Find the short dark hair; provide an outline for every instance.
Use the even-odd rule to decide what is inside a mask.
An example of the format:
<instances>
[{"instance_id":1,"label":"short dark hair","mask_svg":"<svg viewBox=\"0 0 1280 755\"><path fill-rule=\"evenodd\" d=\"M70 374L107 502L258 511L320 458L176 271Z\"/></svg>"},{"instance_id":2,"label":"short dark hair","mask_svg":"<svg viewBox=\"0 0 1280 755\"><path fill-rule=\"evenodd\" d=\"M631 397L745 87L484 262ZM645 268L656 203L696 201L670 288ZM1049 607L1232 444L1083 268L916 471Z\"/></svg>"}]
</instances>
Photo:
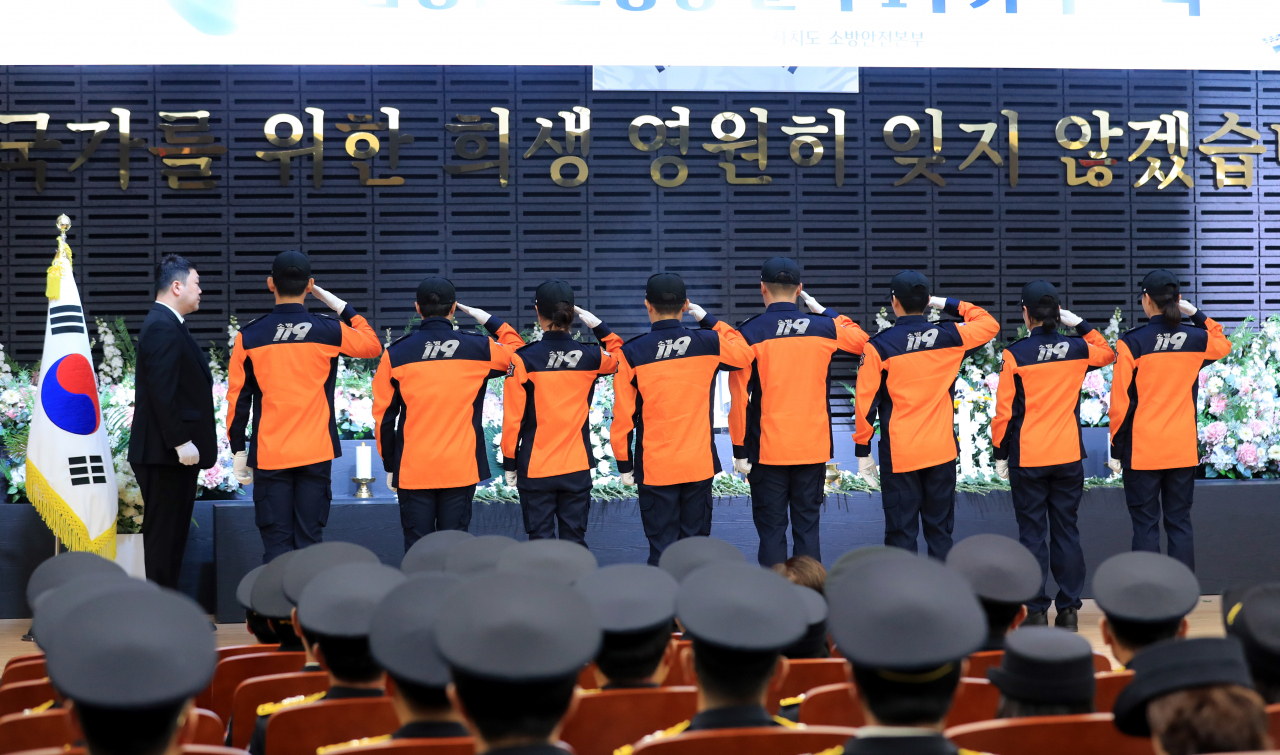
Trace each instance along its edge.
<instances>
[{"instance_id":1,"label":"short dark hair","mask_svg":"<svg viewBox=\"0 0 1280 755\"><path fill-rule=\"evenodd\" d=\"M178 719L186 704L186 699L175 702L146 708L122 709L97 707L75 702L74 709L90 752L94 755L159 755L165 751L178 724Z\"/></svg>"},{"instance_id":2,"label":"short dark hair","mask_svg":"<svg viewBox=\"0 0 1280 755\"><path fill-rule=\"evenodd\" d=\"M810 556L801 555L791 557L784 562L771 566L773 571L785 577L794 584L812 589L820 594L824 594L827 571L820 562Z\"/></svg>"},{"instance_id":3,"label":"short dark hair","mask_svg":"<svg viewBox=\"0 0 1280 755\"><path fill-rule=\"evenodd\" d=\"M440 302L438 295L433 292L430 296L435 301L429 301L425 303L419 299L418 305L424 318L435 317L448 317L454 305L454 301L444 302Z\"/></svg>"},{"instance_id":4,"label":"short dark hair","mask_svg":"<svg viewBox=\"0 0 1280 755\"><path fill-rule=\"evenodd\" d=\"M549 738L568 711L577 681L577 674L532 682L507 682L474 676L453 667L452 674L455 690L468 716L474 723L483 738L490 741L511 737Z\"/></svg>"},{"instance_id":5,"label":"short dark hair","mask_svg":"<svg viewBox=\"0 0 1280 755\"><path fill-rule=\"evenodd\" d=\"M1271 749L1271 742L1268 733L1268 719L1262 699L1254 691L1238 685L1220 684L1179 690L1152 700L1147 707L1147 717L1154 736L1168 755L1195 755L1202 753L1258 751Z\"/></svg>"},{"instance_id":6,"label":"short dark hair","mask_svg":"<svg viewBox=\"0 0 1280 755\"><path fill-rule=\"evenodd\" d=\"M376 681L382 673L382 669L372 657L367 637L336 637L308 631L304 628L304 632L309 643L318 646L323 657L324 665L337 681L351 683L362 683Z\"/></svg>"},{"instance_id":7,"label":"short dark hair","mask_svg":"<svg viewBox=\"0 0 1280 755\"><path fill-rule=\"evenodd\" d=\"M449 709L451 705L444 687L437 687L421 684L403 679L393 674L389 674L396 688L412 710L418 712Z\"/></svg>"},{"instance_id":8,"label":"short dark hair","mask_svg":"<svg viewBox=\"0 0 1280 755\"><path fill-rule=\"evenodd\" d=\"M283 619L269 618L268 624L280 642L280 651L300 651L304 649L301 638L297 636L291 619Z\"/></svg>"},{"instance_id":9,"label":"short dark hair","mask_svg":"<svg viewBox=\"0 0 1280 755\"><path fill-rule=\"evenodd\" d=\"M1141 622L1117 619L1107 616L1107 621L1112 634L1118 642L1127 648L1135 650L1143 648L1160 641L1176 637L1183 621L1183 617L1168 621L1156 622Z\"/></svg>"},{"instance_id":10,"label":"short dark hair","mask_svg":"<svg viewBox=\"0 0 1280 755\"><path fill-rule=\"evenodd\" d=\"M286 278L272 278L275 285L276 291L279 295L289 297L294 297L302 295L305 291L309 281Z\"/></svg>"},{"instance_id":11,"label":"short dark hair","mask_svg":"<svg viewBox=\"0 0 1280 755\"><path fill-rule=\"evenodd\" d=\"M663 316L670 317L679 316L682 312L685 303L683 300L677 303L656 303L651 300L647 300L651 305L656 313Z\"/></svg>"},{"instance_id":12,"label":"short dark hair","mask_svg":"<svg viewBox=\"0 0 1280 755\"><path fill-rule=\"evenodd\" d=\"M881 724L892 726L932 725L943 721L950 709L961 675L960 659L936 668L901 671L881 670L853 664L853 677L861 700Z\"/></svg>"},{"instance_id":13,"label":"short dark hair","mask_svg":"<svg viewBox=\"0 0 1280 755\"><path fill-rule=\"evenodd\" d=\"M911 294L905 297L898 297L898 301L903 309L905 314L922 314L928 304L929 298L928 293L921 287L916 287Z\"/></svg>"},{"instance_id":14,"label":"short dark hair","mask_svg":"<svg viewBox=\"0 0 1280 755\"><path fill-rule=\"evenodd\" d=\"M1040 321L1045 329L1052 331L1058 330L1061 314L1060 306L1051 296L1043 295L1039 302L1028 308L1028 317L1034 321Z\"/></svg>"},{"instance_id":15,"label":"short dark hair","mask_svg":"<svg viewBox=\"0 0 1280 755\"><path fill-rule=\"evenodd\" d=\"M183 257L173 254L166 254L155 267L155 292L157 296L170 287L174 281L185 283L190 273L196 267Z\"/></svg>"},{"instance_id":16,"label":"short dark hair","mask_svg":"<svg viewBox=\"0 0 1280 755\"><path fill-rule=\"evenodd\" d=\"M611 681L632 681L646 679L654 674L662 660L671 641L674 623L668 622L653 629L625 633L605 632L596 659L596 663L601 672Z\"/></svg>"},{"instance_id":17,"label":"short dark hair","mask_svg":"<svg viewBox=\"0 0 1280 755\"><path fill-rule=\"evenodd\" d=\"M711 694L730 700L746 702L754 701L768 685L780 655L778 651L748 651L732 650L706 642L694 637L692 643L695 670L701 687Z\"/></svg>"},{"instance_id":18,"label":"short dark hair","mask_svg":"<svg viewBox=\"0 0 1280 755\"><path fill-rule=\"evenodd\" d=\"M246 609L246 623L249 630L261 644L274 644L280 642L275 630L268 618L261 615L250 609Z\"/></svg>"},{"instance_id":19,"label":"short dark hair","mask_svg":"<svg viewBox=\"0 0 1280 755\"><path fill-rule=\"evenodd\" d=\"M1019 700L1000 695L995 718L1017 718L1095 713L1094 700L1090 700L1071 703L1044 703Z\"/></svg>"},{"instance_id":20,"label":"short dark hair","mask_svg":"<svg viewBox=\"0 0 1280 755\"><path fill-rule=\"evenodd\" d=\"M762 282L766 289L773 296L779 298L796 296L797 290L799 287L799 283L788 283Z\"/></svg>"},{"instance_id":21,"label":"short dark hair","mask_svg":"<svg viewBox=\"0 0 1280 755\"><path fill-rule=\"evenodd\" d=\"M987 617L988 625L988 633L990 637L1004 637L1009 631L1012 623L1021 609L1023 604L1006 602L980 598L980 602Z\"/></svg>"}]
</instances>

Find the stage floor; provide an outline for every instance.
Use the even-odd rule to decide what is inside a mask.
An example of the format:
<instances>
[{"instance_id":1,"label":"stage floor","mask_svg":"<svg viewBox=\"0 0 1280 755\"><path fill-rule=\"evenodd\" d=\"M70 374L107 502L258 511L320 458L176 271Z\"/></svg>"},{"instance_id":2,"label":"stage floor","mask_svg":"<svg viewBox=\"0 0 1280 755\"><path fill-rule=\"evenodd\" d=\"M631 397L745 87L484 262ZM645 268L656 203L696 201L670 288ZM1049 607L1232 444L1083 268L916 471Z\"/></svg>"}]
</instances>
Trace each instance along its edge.
<instances>
[{"instance_id":1,"label":"stage floor","mask_svg":"<svg viewBox=\"0 0 1280 755\"><path fill-rule=\"evenodd\" d=\"M1220 595L1202 596L1200 603L1190 617L1190 636L1195 637L1223 636L1224 631L1220 607ZM0 620L0 666L10 658L16 655L39 652L33 643L24 642L20 639L30 626L30 620ZM1098 652L1107 653L1107 649L1102 643L1098 624L1101 614L1093 600L1085 600L1079 616L1081 635L1087 638ZM243 624L228 624L218 624L216 636L218 646L247 644L255 641ZM1051 622L1054 611L1050 610Z\"/></svg>"}]
</instances>

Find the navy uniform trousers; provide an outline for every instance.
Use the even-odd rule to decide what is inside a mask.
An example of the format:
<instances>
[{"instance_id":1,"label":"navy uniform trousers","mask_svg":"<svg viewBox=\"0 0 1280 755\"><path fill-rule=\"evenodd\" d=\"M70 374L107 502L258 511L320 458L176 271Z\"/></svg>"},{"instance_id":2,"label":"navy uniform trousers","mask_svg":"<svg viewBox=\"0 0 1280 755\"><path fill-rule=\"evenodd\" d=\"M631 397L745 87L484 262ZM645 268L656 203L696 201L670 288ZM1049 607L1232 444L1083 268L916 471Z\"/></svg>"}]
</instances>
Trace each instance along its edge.
<instances>
[{"instance_id":1,"label":"navy uniform trousers","mask_svg":"<svg viewBox=\"0 0 1280 755\"><path fill-rule=\"evenodd\" d=\"M1194 541L1191 517L1196 467L1160 470L1143 470L1125 469L1123 473L1125 496L1133 527L1132 550L1160 553L1160 536L1159 529L1162 517L1168 540L1167 554L1195 571Z\"/></svg>"},{"instance_id":2,"label":"navy uniform trousers","mask_svg":"<svg viewBox=\"0 0 1280 755\"><path fill-rule=\"evenodd\" d=\"M558 525L558 538L586 546L585 533L587 527L592 487L589 472L573 473L525 480L526 484L518 488L525 528L530 540L556 538Z\"/></svg>"},{"instance_id":3,"label":"navy uniform trousers","mask_svg":"<svg viewBox=\"0 0 1280 755\"><path fill-rule=\"evenodd\" d=\"M756 463L752 467L748 479L751 489L753 518L760 540L758 559L761 566L769 567L787 560L786 533L789 513L793 540L793 556L805 555L821 561L819 530L820 511L824 500L825 465L821 463L798 465L769 465Z\"/></svg>"},{"instance_id":4,"label":"navy uniform trousers","mask_svg":"<svg viewBox=\"0 0 1280 755\"><path fill-rule=\"evenodd\" d=\"M677 540L699 535L710 536L712 516L712 478L701 481L670 485L657 486L640 483L638 487L638 503L644 532L650 544L649 564L656 566L663 551Z\"/></svg>"},{"instance_id":5,"label":"navy uniform trousers","mask_svg":"<svg viewBox=\"0 0 1280 755\"><path fill-rule=\"evenodd\" d=\"M1037 467L1009 467L1012 499L1019 530L1019 540L1035 557L1041 568L1042 576L1039 594L1025 605L1030 613L1047 611L1051 603L1045 589L1048 574L1052 573L1059 590L1054 601L1059 610L1082 607L1080 598L1085 582L1085 566L1077 520L1083 492L1083 466L1081 460L1072 463Z\"/></svg>"},{"instance_id":6,"label":"navy uniform trousers","mask_svg":"<svg viewBox=\"0 0 1280 755\"><path fill-rule=\"evenodd\" d=\"M276 470L254 469L253 497L255 508L255 523L259 528L264 546L264 563L268 563L282 553L303 548L322 541L323 529L327 522L331 505L331 474L332 460L299 467Z\"/></svg>"},{"instance_id":7,"label":"navy uniform trousers","mask_svg":"<svg viewBox=\"0 0 1280 755\"><path fill-rule=\"evenodd\" d=\"M885 520L885 546L904 548L913 553L917 552L917 537L922 523L929 556L944 561L953 544L956 465L953 460L941 464L908 472L881 471L880 481Z\"/></svg>"},{"instance_id":8,"label":"navy uniform trousers","mask_svg":"<svg viewBox=\"0 0 1280 755\"><path fill-rule=\"evenodd\" d=\"M456 530L467 531L472 515L472 501L477 486L474 484L452 488L430 489L401 489L397 490L406 552L422 537L438 530Z\"/></svg>"}]
</instances>

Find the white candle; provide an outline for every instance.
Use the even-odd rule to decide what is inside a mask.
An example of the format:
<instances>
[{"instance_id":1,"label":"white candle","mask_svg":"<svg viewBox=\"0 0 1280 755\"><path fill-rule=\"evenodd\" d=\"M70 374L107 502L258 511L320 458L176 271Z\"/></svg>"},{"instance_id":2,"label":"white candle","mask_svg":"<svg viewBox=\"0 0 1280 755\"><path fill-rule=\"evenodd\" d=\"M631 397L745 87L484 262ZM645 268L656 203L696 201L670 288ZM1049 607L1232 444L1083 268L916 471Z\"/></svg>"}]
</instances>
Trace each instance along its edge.
<instances>
[{"instance_id":1,"label":"white candle","mask_svg":"<svg viewBox=\"0 0 1280 755\"><path fill-rule=\"evenodd\" d=\"M372 478L371 463L371 455L372 449L368 444L362 443L357 449L356 472L356 477L362 479L368 479Z\"/></svg>"}]
</instances>

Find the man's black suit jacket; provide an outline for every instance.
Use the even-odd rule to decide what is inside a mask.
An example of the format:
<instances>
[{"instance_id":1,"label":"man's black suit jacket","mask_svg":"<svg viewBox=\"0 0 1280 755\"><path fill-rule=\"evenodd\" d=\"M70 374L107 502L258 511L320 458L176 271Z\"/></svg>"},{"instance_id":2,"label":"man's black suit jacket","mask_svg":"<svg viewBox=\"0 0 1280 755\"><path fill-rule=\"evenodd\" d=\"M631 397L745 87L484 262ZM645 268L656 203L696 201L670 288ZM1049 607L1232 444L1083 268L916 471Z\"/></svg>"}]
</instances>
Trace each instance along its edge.
<instances>
[{"instance_id":1,"label":"man's black suit jacket","mask_svg":"<svg viewBox=\"0 0 1280 755\"><path fill-rule=\"evenodd\" d=\"M130 440L129 459L131 464L180 464L175 448L189 441L194 443L200 454L199 469L211 468L218 455L212 389L212 375L205 356L185 326L169 308L156 302L145 320L138 339L135 391L135 409Z\"/></svg>"}]
</instances>

